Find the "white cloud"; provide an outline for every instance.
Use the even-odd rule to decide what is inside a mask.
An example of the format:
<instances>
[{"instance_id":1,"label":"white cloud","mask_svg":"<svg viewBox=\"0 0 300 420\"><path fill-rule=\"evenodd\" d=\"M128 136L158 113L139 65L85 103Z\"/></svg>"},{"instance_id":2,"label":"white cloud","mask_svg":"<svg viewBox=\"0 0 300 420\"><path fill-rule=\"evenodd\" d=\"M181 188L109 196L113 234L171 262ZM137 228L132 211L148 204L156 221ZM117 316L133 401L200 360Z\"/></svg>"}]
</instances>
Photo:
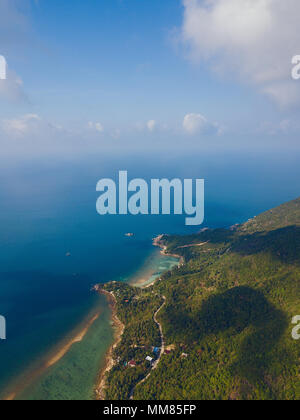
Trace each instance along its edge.
<instances>
[{"instance_id":1,"label":"white cloud","mask_svg":"<svg viewBox=\"0 0 300 420\"><path fill-rule=\"evenodd\" d=\"M206 118L200 114L196 114L192 113L191 114L187 114L184 118L183 122L183 126L184 130L190 134L194 134L198 132L203 130L207 126L208 122Z\"/></svg>"},{"instance_id":2,"label":"white cloud","mask_svg":"<svg viewBox=\"0 0 300 420\"><path fill-rule=\"evenodd\" d=\"M89 122L88 125L89 129L93 130L99 133L103 133L104 132L104 128L102 124L99 122Z\"/></svg>"},{"instance_id":3,"label":"white cloud","mask_svg":"<svg viewBox=\"0 0 300 420\"><path fill-rule=\"evenodd\" d=\"M16 137L20 137L37 130L40 127L41 119L37 114L27 114L21 117L12 119L6 119L2 121L2 129L10 136Z\"/></svg>"},{"instance_id":4,"label":"white cloud","mask_svg":"<svg viewBox=\"0 0 300 420\"><path fill-rule=\"evenodd\" d=\"M298 119L295 119L287 118L277 122L271 121L265 121L259 126L257 131L261 133L267 134L271 136L284 136L289 135L295 136L296 139L300 129L300 125Z\"/></svg>"},{"instance_id":5,"label":"white cloud","mask_svg":"<svg viewBox=\"0 0 300 420\"><path fill-rule=\"evenodd\" d=\"M150 132L154 131L156 127L156 122L155 120L151 120L147 122L147 127Z\"/></svg>"},{"instance_id":6,"label":"white cloud","mask_svg":"<svg viewBox=\"0 0 300 420\"><path fill-rule=\"evenodd\" d=\"M299 28L300 0L183 0L185 11L182 32L183 39L187 42L191 49L191 58L208 61L213 69L222 73L234 73L239 75L242 81L257 85L261 91L269 95L283 106L293 104L300 100L300 84L291 79L291 59L300 50L300 33Z\"/></svg>"},{"instance_id":7,"label":"white cloud","mask_svg":"<svg viewBox=\"0 0 300 420\"><path fill-rule=\"evenodd\" d=\"M223 134L225 128L217 123L208 121L208 119L201 114L194 113L190 113L185 116L183 122L183 128L189 135L194 135L198 133L207 134L215 134L219 135Z\"/></svg>"},{"instance_id":8,"label":"white cloud","mask_svg":"<svg viewBox=\"0 0 300 420\"><path fill-rule=\"evenodd\" d=\"M283 82L278 81L277 83L272 83L263 87L262 91L274 100L279 105L284 108L290 105L296 104L300 102L300 85L299 81L294 81L291 80Z\"/></svg>"},{"instance_id":9,"label":"white cloud","mask_svg":"<svg viewBox=\"0 0 300 420\"><path fill-rule=\"evenodd\" d=\"M44 119L37 114L33 113L29 113L18 117L2 119L0 122L0 139L4 139L2 137L26 140L34 138L39 139L42 137L46 138L47 136L51 138L53 134L56 135L60 133L67 134L68 131L63 128L60 124L53 123Z\"/></svg>"},{"instance_id":10,"label":"white cloud","mask_svg":"<svg viewBox=\"0 0 300 420\"><path fill-rule=\"evenodd\" d=\"M150 120L146 122L136 122L134 125L134 129L138 131L143 131L147 130L150 132L152 132L158 128L158 123L154 120Z\"/></svg>"}]
</instances>

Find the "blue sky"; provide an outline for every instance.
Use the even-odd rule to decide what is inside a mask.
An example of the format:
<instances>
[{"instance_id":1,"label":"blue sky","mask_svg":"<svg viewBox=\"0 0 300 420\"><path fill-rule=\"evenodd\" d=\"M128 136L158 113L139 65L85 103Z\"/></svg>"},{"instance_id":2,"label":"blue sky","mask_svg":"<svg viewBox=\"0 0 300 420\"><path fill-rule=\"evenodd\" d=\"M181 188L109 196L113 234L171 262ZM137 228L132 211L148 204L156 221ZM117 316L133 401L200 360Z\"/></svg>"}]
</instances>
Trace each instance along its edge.
<instances>
[{"instance_id":1,"label":"blue sky","mask_svg":"<svg viewBox=\"0 0 300 420\"><path fill-rule=\"evenodd\" d=\"M28 150L36 149L32 139L38 137L40 150L49 153L49 142L59 137L82 145L83 139L90 139L92 146L111 147L125 147L130 144L139 147L170 145L174 139L183 147L217 147L232 148L269 146L298 148L295 137L299 131L299 106L290 93L290 74L290 59L300 36L291 43L289 56L280 55L272 43L268 44L266 27L272 17L274 23L273 32L277 29L279 12L285 19L290 18L287 11L278 11L277 5L264 10L262 0L256 0L257 8L243 25L250 32L261 33L266 42L270 59L258 60L267 55L261 48L261 39L246 39L240 44L239 23L227 27L226 2L239 14L239 5L247 0L212 0L212 10L208 13L202 0L74 0L70 1L52 0L0 0L0 27L0 54L5 55L9 68L9 81L0 81L0 108L3 133L2 139L12 137L4 148L19 148L20 137L29 138ZM275 55L285 61L281 74L261 77L276 66ZM282 23L281 28L284 36L291 38L295 34ZM224 20L215 27L216 18ZM293 0L286 0L292 5L298 4ZM211 25L204 27L211 19Z\"/></svg>"}]
</instances>

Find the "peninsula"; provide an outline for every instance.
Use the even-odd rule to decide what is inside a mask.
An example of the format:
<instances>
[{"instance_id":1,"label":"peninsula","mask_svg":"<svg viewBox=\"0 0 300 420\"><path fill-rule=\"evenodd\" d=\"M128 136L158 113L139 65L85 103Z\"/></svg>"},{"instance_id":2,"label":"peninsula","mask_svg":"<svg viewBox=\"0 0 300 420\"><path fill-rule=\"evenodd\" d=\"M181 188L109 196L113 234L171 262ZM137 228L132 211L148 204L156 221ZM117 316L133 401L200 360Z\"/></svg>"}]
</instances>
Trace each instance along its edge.
<instances>
[{"instance_id":1,"label":"peninsula","mask_svg":"<svg viewBox=\"0 0 300 420\"><path fill-rule=\"evenodd\" d=\"M150 287L142 289L122 283L109 283L101 286L107 293L111 293L115 296L117 316L125 328L118 345L113 349L114 366L106 374L107 384L103 398L115 400L142 399L151 400L242 400L271 399L298 400L300 396L299 380L300 374L300 344L292 337L293 321L300 311L300 198L260 215L243 224L227 229L204 230L198 234L186 236L161 235L154 240L154 244L161 247L165 254L180 255L183 264L165 273Z\"/></svg>"}]
</instances>

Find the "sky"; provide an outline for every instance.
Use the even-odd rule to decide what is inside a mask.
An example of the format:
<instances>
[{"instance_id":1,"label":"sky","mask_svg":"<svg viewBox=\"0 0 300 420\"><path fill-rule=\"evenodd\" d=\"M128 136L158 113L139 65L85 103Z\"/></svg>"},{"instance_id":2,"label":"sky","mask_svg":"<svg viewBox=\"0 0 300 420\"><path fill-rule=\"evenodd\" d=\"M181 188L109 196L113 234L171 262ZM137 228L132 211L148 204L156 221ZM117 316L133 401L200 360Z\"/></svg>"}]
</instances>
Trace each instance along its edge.
<instances>
[{"instance_id":1,"label":"sky","mask_svg":"<svg viewBox=\"0 0 300 420\"><path fill-rule=\"evenodd\" d=\"M298 151L300 126L300 81L291 79L292 57L300 53L300 33L298 29L300 14L299 0L138 0L0 0L0 54L7 60L7 80L0 80L0 143L2 158L58 155L64 156L105 151L160 150L175 149L211 151L216 150L236 151L240 149L253 151L284 150Z\"/></svg>"}]
</instances>

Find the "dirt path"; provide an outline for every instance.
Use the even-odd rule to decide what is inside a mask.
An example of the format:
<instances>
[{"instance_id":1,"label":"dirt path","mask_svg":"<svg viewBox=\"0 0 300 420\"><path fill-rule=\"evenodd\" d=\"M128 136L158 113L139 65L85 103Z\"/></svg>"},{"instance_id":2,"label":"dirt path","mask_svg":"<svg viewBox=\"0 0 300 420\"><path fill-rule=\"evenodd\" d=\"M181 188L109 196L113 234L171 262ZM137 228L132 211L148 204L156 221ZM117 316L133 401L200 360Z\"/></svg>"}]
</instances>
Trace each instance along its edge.
<instances>
[{"instance_id":1,"label":"dirt path","mask_svg":"<svg viewBox=\"0 0 300 420\"><path fill-rule=\"evenodd\" d=\"M132 401L134 393L135 389L147 380L150 376L153 370L155 370L157 367L165 350L165 341L163 333L163 331L161 323L157 320L157 316L166 304L166 298L164 295L163 298L164 302L163 303L160 307L155 313L153 318L154 322L158 325L160 333L161 341L161 349L160 354L157 360L154 362L151 370L144 379L143 379L134 386L130 393L130 398Z\"/></svg>"},{"instance_id":2,"label":"dirt path","mask_svg":"<svg viewBox=\"0 0 300 420\"><path fill-rule=\"evenodd\" d=\"M177 247L176 249L181 249L193 247L201 247L208 243L209 242L201 242L203 243L200 243L196 244L198 243L190 244L186 245Z\"/></svg>"}]
</instances>

